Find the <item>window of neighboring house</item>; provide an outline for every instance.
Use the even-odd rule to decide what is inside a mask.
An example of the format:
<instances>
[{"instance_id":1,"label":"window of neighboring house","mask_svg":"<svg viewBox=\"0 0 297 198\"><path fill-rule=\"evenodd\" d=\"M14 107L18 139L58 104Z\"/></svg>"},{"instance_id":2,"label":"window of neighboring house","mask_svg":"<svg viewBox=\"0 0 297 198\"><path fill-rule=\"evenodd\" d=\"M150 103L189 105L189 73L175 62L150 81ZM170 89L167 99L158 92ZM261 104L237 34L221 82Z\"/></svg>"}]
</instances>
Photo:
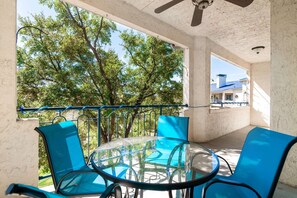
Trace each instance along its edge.
<instances>
[{"instance_id":1,"label":"window of neighboring house","mask_svg":"<svg viewBox=\"0 0 297 198\"><path fill-rule=\"evenodd\" d=\"M233 99L233 94L225 94L225 100L232 101Z\"/></svg>"},{"instance_id":2,"label":"window of neighboring house","mask_svg":"<svg viewBox=\"0 0 297 198\"><path fill-rule=\"evenodd\" d=\"M242 106L242 102L249 102L249 83L247 74L247 70L243 69L236 65L213 54L211 56L211 67L210 98L211 108L221 108L226 107L230 108ZM231 104L230 105L230 101L235 102ZM231 93L225 93L229 91Z\"/></svg>"}]
</instances>

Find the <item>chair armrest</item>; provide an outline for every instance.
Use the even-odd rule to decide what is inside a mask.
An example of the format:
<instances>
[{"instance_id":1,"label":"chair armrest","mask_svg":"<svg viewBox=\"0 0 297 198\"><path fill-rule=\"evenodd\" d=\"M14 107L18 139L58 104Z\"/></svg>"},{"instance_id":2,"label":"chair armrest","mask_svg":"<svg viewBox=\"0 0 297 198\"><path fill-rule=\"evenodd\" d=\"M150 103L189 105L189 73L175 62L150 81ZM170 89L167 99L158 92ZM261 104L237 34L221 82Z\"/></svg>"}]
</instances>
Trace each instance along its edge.
<instances>
[{"instance_id":1,"label":"chair armrest","mask_svg":"<svg viewBox=\"0 0 297 198\"><path fill-rule=\"evenodd\" d=\"M219 159L220 158L221 159L226 163L231 174L232 176L233 174L233 172L230 165L226 159L221 156L217 155Z\"/></svg>"},{"instance_id":2,"label":"chair armrest","mask_svg":"<svg viewBox=\"0 0 297 198\"><path fill-rule=\"evenodd\" d=\"M171 152L168 159L167 164L167 170L171 169L170 168L171 162L174 155L179 148L179 155L178 160L180 163L181 159L181 154L182 156L181 150L183 146L183 145L188 143L188 141L184 141L186 142L183 142L175 146L174 148Z\"/></svg>"},{"instance_id":3,"label":"chair armrest","mask_svg":"<svg viewBox=\"0 0 297 198\"><path fill-rule=\"evenodd\" d=\"M55 194L50 192L44 191L38 188L32 186L21 184L17 184L11 183L13 184L10 184L5 193L6 195L10 194L14 194L25 195L30 197L39 198L66 198L66 196Z\"/></svg>"},{"instance_id":4,"label":"chair armrest","mask_svg":"<svg viewBox=\"0 0 297 198\"><path fill-rule=\"evenodd\" d=\"M221 159L226 163L231 174L232 176L233 174L233 172L230 165L226 159L221 156L217 155L217 157ZM197 153L192 157L191 162L191 167L192 165L193 160L196 156L204 154L208 155L208 153L203 152L199 152Z\"/></svg>"},{"instance_id":5,"label":"chair armrest","mask_svg":"<svg viewBox=\"0 0 297 198\"><path fill-rule=\"evenodd\" d=\"M115 197L116 198L122 198L122 193L120 185L116 183L112 183L114 184L109 185L106 189L101 195L100 198L106 198L112 196L110 195L114 193Z\"/></svg>"},{"instance_id":6,"label":"chair armrest","mask_svg":"<svg viewBox=\"0 0 297 198\"><path fill-rule=\"evenodd\" d=\"M205 185L202 190L202 198L205 198L206 194L206 192L210 186L216 183L222 183L226 184L231 185L239 186L247 188L254 192L257 196L259 198L261 198L261 196L255 189L248 185L244 183L239 182L231 180L219 178L216 178L212 180Z\"/></svg>"},{"instance_id":7,"label":"chair armrest","mask_svg":"<svg viewBox=\"0 0 297 198\"><path fill-rule=\"evenodd\" d=\"M87 170L79 170L70 172L64 175L60 180L57 186L56 191L57 192L59 192L61 186L63 181L72 175L81 174L85 174L94 173L101 177L95 170L91 169ZM107 181L106 179L102 177L105 183L105 184L107 188Z\"/></svg>"}]
</instances>

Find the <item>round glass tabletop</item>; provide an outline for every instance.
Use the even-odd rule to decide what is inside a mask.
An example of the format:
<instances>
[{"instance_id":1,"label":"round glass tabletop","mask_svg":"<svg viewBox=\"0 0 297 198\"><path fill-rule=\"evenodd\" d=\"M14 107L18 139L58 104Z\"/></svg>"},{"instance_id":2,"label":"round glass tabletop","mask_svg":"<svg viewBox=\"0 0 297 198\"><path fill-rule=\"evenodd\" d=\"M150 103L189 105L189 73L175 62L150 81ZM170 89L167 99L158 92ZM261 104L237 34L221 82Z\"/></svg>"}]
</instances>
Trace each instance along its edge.
<instances>
[{"instance_id":1,"label":"round glass tabletop","mask_svg":"<svg viewBox=\"0 0 297 198\"><path fill-rule=\"evenodd\" d=\"M105 178L112 181L126 186L140 189L157 190L168 190L190 188L208 181L217 174L219 167L219 161L216 155L210 150L196 143L181 140L162 137L134 137L121 139L104 144L97 148L91 155L91 162L94 169Z\"/></svg>"}]
</instances>

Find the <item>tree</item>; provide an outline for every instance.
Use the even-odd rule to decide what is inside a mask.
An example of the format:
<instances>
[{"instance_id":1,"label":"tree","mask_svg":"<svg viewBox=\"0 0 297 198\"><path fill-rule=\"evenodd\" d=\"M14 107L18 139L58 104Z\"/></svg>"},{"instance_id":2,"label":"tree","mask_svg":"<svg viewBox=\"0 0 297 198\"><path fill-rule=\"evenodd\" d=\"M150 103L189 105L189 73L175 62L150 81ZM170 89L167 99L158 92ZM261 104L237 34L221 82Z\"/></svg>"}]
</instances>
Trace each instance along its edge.
<instances>
[{"instance_id":1,"label":"tree","mask_svg":"<svg viewBox=\"0 0 297 198\"><path fill-rule=\"evenodd\" d=\"M121 60L113 50L106 50L111 43L111 34L117 30L116 24L111 21L76 7L71 6L64 2L56 0L39 0L42 4L52 8L56 11L56 16L47 17L41 13L32 15L32 18L24 17L19 18L20 26L25 27L19 32L21 44L17 50L18 72L18 105L31 106L57 106L114 105L124 104L131 105L136 105L158 103L182 103L182 87L181 80L183 51L174 50L170 44L153 37L131 31L125 31L121 33L123 49L126 53L126 61ZM131 120L125 127L125 136L128 136L135 117L139 109L134 109ZM107 127L102 123L101 128L103 141L107 142ZM114 129L111 129L110 137L114 136ZM113 116L110 122L116 122Z\"/></svg>"}]
</instances>

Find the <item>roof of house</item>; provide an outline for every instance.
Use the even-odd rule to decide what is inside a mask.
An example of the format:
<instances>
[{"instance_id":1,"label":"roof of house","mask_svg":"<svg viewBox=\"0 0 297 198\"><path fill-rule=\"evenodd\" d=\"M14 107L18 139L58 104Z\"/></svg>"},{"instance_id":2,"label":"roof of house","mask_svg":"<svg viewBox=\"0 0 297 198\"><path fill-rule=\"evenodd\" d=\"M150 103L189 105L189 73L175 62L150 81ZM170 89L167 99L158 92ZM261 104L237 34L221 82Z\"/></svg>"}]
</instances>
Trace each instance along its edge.
<instances>
[{"instance_id":1,"label":"roof of house","mask_svg":"<svg viewBox=\"0 0 297 198\"><path fill-rule=\"evenodd\" d=\"M242 89L242 83L239 81L229 81L231 82L226 82L226 85L223 86L219 88L216 87L216 83L212 83L211 86L211 92L220 93L227 90L240 89Z\"/></svg>"}]
</instances>

